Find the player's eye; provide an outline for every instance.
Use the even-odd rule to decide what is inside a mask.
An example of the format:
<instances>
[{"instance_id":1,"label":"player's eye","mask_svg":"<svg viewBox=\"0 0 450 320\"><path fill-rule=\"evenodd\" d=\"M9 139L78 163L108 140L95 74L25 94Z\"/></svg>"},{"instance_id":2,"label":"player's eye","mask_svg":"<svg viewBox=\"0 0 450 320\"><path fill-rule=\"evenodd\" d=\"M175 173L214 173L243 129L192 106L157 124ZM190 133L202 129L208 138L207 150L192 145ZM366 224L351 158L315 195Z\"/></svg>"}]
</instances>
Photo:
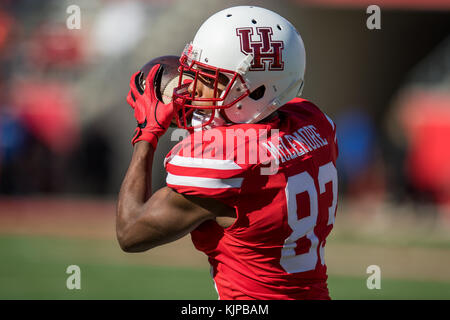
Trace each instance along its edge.
<instances>
[{"instance_id":1,"label":"player's eye","mask_svg":"<svg viewBox=\"0 0 450 320\"><path fill-rule=\"evenodd\" d=\"M205 85L212 86L214 86L215 80L215 79L205 76L201 75L199 76L202 81Z\"/></svg>"}]
</instances>

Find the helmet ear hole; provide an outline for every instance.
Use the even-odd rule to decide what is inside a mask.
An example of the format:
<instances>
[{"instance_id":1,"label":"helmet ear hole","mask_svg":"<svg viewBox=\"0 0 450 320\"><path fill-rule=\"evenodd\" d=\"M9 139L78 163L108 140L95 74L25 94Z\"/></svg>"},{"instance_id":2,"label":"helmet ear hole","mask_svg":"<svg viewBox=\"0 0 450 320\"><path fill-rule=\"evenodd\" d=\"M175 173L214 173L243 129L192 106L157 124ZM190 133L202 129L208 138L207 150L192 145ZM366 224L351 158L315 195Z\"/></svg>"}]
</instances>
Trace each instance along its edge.
<instances>
[{"instance_id":1,"label":"helmet ear hole","mask_svg":"<svg viewBox=\"0 0 450 320\"><path fill-rule=\"evenodd\" d=\"M256 89L249 94L249 97L253 99L254 100L258 100L262 98L264 96L266 88L265 89L265 85L262 85Z\"/></svg>"}]
</instances>

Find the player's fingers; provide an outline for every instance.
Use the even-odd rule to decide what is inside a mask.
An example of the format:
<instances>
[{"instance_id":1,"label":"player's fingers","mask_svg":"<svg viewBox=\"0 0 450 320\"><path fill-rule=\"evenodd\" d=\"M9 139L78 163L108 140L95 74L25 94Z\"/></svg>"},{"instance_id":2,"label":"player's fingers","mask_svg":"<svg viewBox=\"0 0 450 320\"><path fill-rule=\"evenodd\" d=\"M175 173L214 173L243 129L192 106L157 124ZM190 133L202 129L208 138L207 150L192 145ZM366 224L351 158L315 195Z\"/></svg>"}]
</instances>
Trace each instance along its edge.
<instances>
[{"instance_id":1,"label":"player's fingers","mask_svg":"<svg viewBox=\"0 0 450 320\"><path fill-rule=\"evenodd\" d=\"M164 130L168 128L175 114L175 109L173 103L166 104L160 103L158 103L156 107L155 114L155 119L157 124Z\"/></svg>"},{"instance_id":2,"label":"player's fingers","mask_svg":"<svg viewBox=\"0 0 450 320\"><path fill-rule=\"evenodd\" d=\"M136 97L144 92L143 83L142 78L143 80L143 73L140 71L136 71L132 76L130 80L130 89L134 96Z\"/></svg>"},{"instance_id":3,"label":"player's fingers","mask_svg":"<svg viewBox=\"0 0 450 320\"><path fill-rule=\"evenodd\" d=\"M152 98L156 99L156 92L155 94L156 83L155 83L159 76L162 71L163 73L163 67L159 64L155 64L149 72L146 78L146 86L145 90L149 90L148 91L152 96Z\"/></svg>"},{"instance_id":4,"label":"player's fingers","mask_svg":"<svg viewBox=\"0 0 450 320\"><path fill-rule=\"evenodd\" d=\"M138 71L134 73L133 73L131 77L130 78L130 84L129 82L130 88L134 86L136 86L136 78L139 74L142 71Z\"/></svg>"},{"instance_id":5,"label":"player's fingers","mask_svg":"<svg viewBox=\"0 0 450 320\"><path fill-rule=\"evenodd\" d=\"M126 100L129 105L134 109L135 107L136 99L132 92L130 91L132 90L130 90L127 96Z\"/></svg>"},{"instance_id":6,"label":"player's fingers","mask_svg":"<svg viewBox=\"0 0 450 320\"><path fill-rule=\"evenodd\" d=\"M136 103L134 110L134 114L135 118L139 124L143 123L145 121L146 117L146 115L145 108L143 107L138 103Z\"/></svg>"}]
</instances>

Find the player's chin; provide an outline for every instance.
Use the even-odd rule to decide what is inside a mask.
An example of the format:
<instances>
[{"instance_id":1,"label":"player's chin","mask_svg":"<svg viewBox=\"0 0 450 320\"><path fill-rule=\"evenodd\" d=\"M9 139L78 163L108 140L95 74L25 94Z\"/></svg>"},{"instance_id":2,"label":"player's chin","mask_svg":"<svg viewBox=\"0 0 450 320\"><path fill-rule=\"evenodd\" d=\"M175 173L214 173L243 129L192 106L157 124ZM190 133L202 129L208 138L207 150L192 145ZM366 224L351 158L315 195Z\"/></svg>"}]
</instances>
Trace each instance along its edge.
<instances>
[{"instance_id":1,"label":"player's chin","mask_svg":"<svg viewBox=\"0 0 450 320\"><path fill-rule=\"evenodd\" d=\"M199 115L206 116L211 114L212 113L212 109L205 109L197 108L195 111L196 114ZM200 106L202 105L197 105Z\"/></svg>"}]
</instances>

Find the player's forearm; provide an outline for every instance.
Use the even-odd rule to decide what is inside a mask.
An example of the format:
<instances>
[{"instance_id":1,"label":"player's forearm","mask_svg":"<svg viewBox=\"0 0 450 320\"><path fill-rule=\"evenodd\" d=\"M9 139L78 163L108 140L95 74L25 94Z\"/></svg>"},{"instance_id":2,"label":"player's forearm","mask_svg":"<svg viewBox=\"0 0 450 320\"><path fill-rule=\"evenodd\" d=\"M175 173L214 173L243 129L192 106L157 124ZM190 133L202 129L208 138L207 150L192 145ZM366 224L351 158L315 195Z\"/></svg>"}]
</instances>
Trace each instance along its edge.
<instances>
[{"instance_id":1,"label":"player's forearm","mask_svg":"<svg viewBox=\"0 0 450 320\"><path fill-rule=\"evenodd\" d=\"M136 143L134 149L132 159L121 187L118 200L117 209L116 226L117 236L120 244L123 248L127 246L127 241L128 235L132 230L133 225L142 213L144 205L152 193L151 189L152 171L152 167L154 151L152 147L149 143L144 141Z\"/></svg>"}]
</instances>

